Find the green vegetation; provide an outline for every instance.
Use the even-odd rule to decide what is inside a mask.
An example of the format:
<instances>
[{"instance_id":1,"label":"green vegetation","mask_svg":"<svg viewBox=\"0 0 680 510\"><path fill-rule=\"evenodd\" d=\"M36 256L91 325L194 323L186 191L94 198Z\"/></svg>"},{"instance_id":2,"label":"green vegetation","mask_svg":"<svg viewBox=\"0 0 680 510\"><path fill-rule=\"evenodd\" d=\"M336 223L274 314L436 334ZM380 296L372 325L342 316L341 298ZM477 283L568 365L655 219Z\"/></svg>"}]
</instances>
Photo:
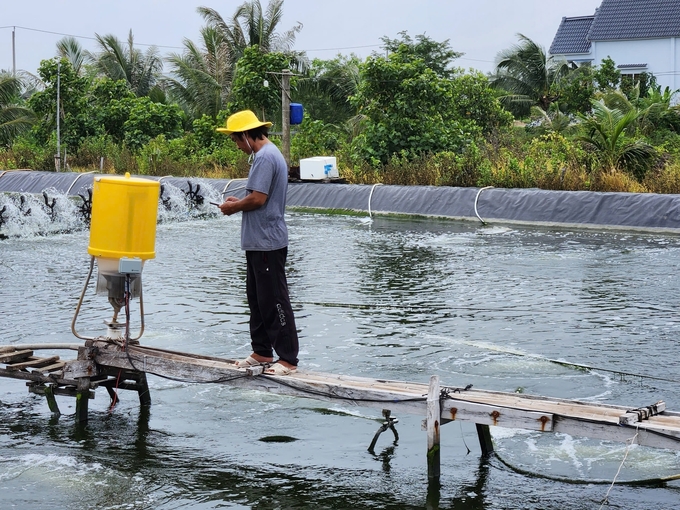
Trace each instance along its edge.
<instances>
[{"instance_id":1,"label":"green vegetation","mask_svg":"<svg viewBox=\"0 0 680 510\"><path fill-rule=\"evenodd\" d=\"M247 0L227 18L209 7L200 7L197 13L205 22L197 42L185 40L183 52L161 56L154 46L142 52L135 46L131 31L123 43L113 35L96 35L97 51L84 51L76 39L66 37L57 43L57 57L43 60L34 78L0 72L0 170L22 168L53 171L58 142L69 171L100 170L113 173L240 178L249 172L245 155L216 130L234 110L249 108L273 123L272 138L278 144L277 132L281 131L281 70L292 69L291 101L304 104L304 123L293 128L291 140L291 165L309 156L336 155L342 176L347 182L450 186L537 187L547 189L680 193L680 114L677 91L661 90L652 75L623 76L609 57L599 67L575 66L548 56L543 48L521 34L519 44L499 52L495 73L489 76L454 66L461 54L450 47L449 41L437 42L422 34L413 38L403 31L396 39L383 38L383 50L363 60L353 55L310 61L293 47L301 25L281 30L283 0L271 0L265 8L258 0ZM59 141L55 131L59 115Z\"/></svg>"}]
</instances>

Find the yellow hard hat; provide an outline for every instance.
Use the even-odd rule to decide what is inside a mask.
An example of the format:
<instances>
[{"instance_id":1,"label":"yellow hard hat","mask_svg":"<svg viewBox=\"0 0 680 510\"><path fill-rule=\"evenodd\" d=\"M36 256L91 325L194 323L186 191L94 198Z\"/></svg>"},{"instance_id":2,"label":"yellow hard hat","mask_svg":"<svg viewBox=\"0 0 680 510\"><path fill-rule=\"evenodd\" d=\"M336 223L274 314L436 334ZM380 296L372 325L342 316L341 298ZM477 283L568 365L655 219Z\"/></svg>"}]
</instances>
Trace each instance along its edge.
<instances>
[{"instance_id":1,"label":"yellow hard hat","mask_svg":"<svg viewBox=\"0 0 680 510\"><path fill-rule=\"evenodd\" d=\"M252 110L244 110L233 114L226 120L226 127L217 128L216 131L223 133L228 135L235 132L243 132L263 126L269 127L273 124L270 122L261 122Z\"/></svg>"}]
</instances>

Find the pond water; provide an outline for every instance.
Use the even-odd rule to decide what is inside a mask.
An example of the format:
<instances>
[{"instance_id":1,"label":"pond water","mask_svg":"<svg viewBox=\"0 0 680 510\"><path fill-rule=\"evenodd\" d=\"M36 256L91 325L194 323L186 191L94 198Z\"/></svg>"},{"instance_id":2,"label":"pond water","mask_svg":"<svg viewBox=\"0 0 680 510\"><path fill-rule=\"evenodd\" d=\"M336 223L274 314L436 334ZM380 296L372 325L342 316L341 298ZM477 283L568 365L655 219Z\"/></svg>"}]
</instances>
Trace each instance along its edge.
<instances>
[{"instance_id":1,"label":"pond water","mask_svg":"<svg viewBox=\"0 0 680 510\"><path fill-rule=\"evenodd\" d=\"M288 217L290 234L289 284L300 335L302 368L332 373L423 382L438 373L443 384L637 406L665 400L669 409L680 411L680 323L676 311L680 290L680 237L614 232L496 227L446 221L292 213ZM418 508L484 509L489 508L573 509L598 508L608 494L609 508L675 508L680 500L680 481L657 487L610 484L625 459L617 480L622 482L680 474L679 453L566 436L492 428L498 456L482 459L474 425L454 421L442 427L442 486L438 494L427 494L426 437L419 416L399 416L397 445L388 431L379 438L374 455L366 450L382 421L378 410L235 389L222 385L181 382L148 376L153 404L148 412L140 411L136 394L122 391L120 403L110 413L107 393L100 389L90 405L90 422L83 432L73 426L74 399L58 397L63 416L53 420L43 398L27 393L24 382L0 378L0 508L239 508L275 509ZM240 217L227 218L210 214L159 223L155 257L144 268L145 345L214 356L233 357L249 354L244 256L239 247ZM89 266L87 231L0 239L0 344L76 342L69 327ZM104 297L92 297L79 318L79 329L100 334L110 309ZM552 361L561 360L598 368L584 371Z\"/></svg>"}]
</instances>

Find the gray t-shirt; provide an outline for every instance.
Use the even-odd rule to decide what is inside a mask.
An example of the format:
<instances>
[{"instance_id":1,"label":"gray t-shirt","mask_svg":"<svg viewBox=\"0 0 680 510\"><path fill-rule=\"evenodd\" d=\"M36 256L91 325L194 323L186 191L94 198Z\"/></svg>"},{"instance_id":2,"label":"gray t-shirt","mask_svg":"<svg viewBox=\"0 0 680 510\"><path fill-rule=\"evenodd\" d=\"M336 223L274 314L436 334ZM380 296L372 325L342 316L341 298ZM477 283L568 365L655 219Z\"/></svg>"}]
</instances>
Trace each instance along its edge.
<instances>
[{"instance_id":1,"label":"gray t-shirt","mask_svg":"<svg viewBox=\"0 0 680 510\"><path fill-rule=\"evenodd\" d=\"M276 145L270 142L265 144L255 155L249 174L246 186L248 192L257 191L267 195L267 200L260 208L250 211L244 211L242 215L241 238L241 248L245 251L271 251L280 249L288 246L288 232L284 217L287 196L288 170L285 160Z\"/></svg>"}]
</instances>

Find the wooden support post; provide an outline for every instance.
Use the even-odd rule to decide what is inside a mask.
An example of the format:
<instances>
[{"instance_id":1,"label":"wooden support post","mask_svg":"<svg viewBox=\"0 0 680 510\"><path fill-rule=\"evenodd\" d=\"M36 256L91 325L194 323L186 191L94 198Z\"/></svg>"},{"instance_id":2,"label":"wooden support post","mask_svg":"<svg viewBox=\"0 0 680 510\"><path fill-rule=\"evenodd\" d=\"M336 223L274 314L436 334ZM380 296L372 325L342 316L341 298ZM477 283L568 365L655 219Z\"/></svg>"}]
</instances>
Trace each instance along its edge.
<instances>
[{"instance_id":1,"label":"wooden support post","mask_svg":"<svg viewBox=\"0 0 680 510\"><path fill-rule=\"evenodd\" d=\"M426 420L427 438L427 446L428 478L429 482L439 482L440 474L440 420L441 416L440 403L440 386L439 377L435 375L430 378L427 402L427 416Z\"/></svg>"},{"instance_id":2,"label":"wooden support post","mask_svg":"<svg viewBox=\"0 0 680 510\"><path fill-rule=\"evenodd\" d=\"M476 423L476 427L481 448L482 454L486 456L494 451L494 448L490 433L490 430L488 425Z\"/></svg>"},{"instance_id":3,"label":"wooden support post","mask_svg":"<svg viewBox=\"0 0 680 510\"><path fill-rule=\"evenodd\" d=\"M51 385L45 385L44 390L44 394L46 398L49 408L53 415L59 416L61 414L54 394L53 389Z\"/></svg>"},{"instance_id":4,"label":"wooden support post","mask_svg":"<svg viewBox=\"0 0 680 510\"><path fill-rule=\"evenodd\" d=\"M151 401L149 389L147 380L145 372L139 372L138 379L138 384L139 388L138 393L139 398L140 406L145 407L151 406Z\"/></svg>"},{"instance_id":5,"label":"wooden support post","mask_svg":"<svg viewBox=\"0 0 680 510\"><path fill-rule=\"evenodd\" d=\"M76 409L75 416L76 424L85 424L88 420L88 412L90 393L90 377L82 377L78 379L78 383L76 391Z\"/></svg>"}]
</instances>

